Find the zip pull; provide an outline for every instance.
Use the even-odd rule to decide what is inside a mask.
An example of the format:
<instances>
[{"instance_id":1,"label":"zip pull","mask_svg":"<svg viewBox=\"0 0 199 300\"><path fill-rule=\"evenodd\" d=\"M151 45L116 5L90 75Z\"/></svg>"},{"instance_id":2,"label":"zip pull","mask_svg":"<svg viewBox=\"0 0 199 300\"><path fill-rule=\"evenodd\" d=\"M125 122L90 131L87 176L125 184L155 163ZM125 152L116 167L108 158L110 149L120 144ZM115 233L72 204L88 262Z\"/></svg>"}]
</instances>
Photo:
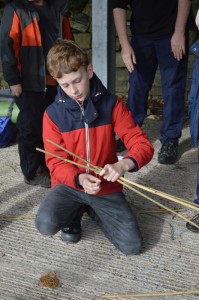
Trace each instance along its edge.
<instances>
[{"instance_id":1,"label":"zip pull","mask_svg":"<svg viewBox=\"0 0 199 300\"><path fill-rule=\"evenodd\" d=\"M84 116L84 110L83 106L80 106L80 119L82 120Z\"/></svg>"}]
</instances>

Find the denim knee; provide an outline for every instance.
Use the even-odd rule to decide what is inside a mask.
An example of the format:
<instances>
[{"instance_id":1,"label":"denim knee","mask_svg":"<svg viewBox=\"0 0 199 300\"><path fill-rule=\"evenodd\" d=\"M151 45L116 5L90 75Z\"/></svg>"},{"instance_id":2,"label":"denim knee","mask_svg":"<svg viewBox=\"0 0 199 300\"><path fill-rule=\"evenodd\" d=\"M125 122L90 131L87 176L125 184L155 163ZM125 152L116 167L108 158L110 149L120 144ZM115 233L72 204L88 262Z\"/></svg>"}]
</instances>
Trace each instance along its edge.
<instances>
[{"instance_id":1,"label":"denim knee","mask_svg":"<svg viewBox=\"0 0 199 300\"><path fill-rule=\"evenodd\" d=\"M119 245L119 249L123 254L128 255L135 255L139 254L142 248L142 239L139 240L135 242L135 240L131 245L127 244L129 245L123 244L124 245Z\"/></svg>"},{"instance_id":2,"label":"denim knee","mask_svg":"<svg viewBox=\"0 0 199 300\"><path fill-rule=\"evenodd\" d=\"M38 215L38 217L36 217L35 223L36 227L41 234L44 235L51 235L49 236L56 234L60 229L54 222L53 224L50 220L46 220L42 217L41 219Z\"/></svg>"}]
</instances>

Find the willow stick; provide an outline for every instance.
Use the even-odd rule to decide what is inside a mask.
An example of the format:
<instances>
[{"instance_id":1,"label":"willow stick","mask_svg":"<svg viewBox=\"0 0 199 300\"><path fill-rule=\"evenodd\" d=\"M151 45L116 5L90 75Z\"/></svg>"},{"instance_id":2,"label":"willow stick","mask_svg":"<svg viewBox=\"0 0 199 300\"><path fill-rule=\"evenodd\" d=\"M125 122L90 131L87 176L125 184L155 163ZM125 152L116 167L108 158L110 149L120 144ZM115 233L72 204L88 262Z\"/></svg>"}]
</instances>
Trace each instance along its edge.
<instances>
[{"instance_id":1,"label":"willow stick","mask_svg":"<svg viewBox=\"0 0 199 300\"><path fill-rule=\"evenodd\" d=\"M22 220L35 219L35 216L0 216L0 221L7 221L18 220Z\"/></svg>"},{"instance_id":2,"label":"willow stick","mask_svg":"<svg viewBox=\"0 0 199 300\"><path fill-rule=\"evenodd\" d=\"M105 294L100 297L103 298L108 299L119 298L124 298L141 297L154 297L167 296L182 295L195 294L199 294L199 290L191 290L189 291L179 291L173 292L157 293L153 293L135 294Z\"/></svg>"},{"instance_id":3,"label":"willow stick","mask_svg":"<svg viewBox=\"0 0 199 300\"><path fill-rule=\"evenodd\" d=\"M153 213L165 213L165 209L154 209L148 208L150 209L143 209L137 208L135 209L138 214L142 214ZM181 208L174 208L176 207L172 208L171 207L172 211L179 212L184 210Z\"/></svg>"},{"instance_id":4,"label":"willow stick","mask_svg":"<svg viewBox=\"0 0 199 300\"><path fill-rule=\"evenodd\" d=\"M188 201L178 197L173 196L157 190L139 184L129 180L123 177L120 177L121 182L122 181L127 182L138 187L151 193L156 195L160 196L169 200L185 206L189 208L193 209L199 212L199 207L197 204L191 203ZM65 152L68 153L74 157L75 157L82 161L88 165L90 165L92 168L97 169L98 175L102 168L98 167L84 159L78 155L63 147L49 139L47 139L48 142L61 149Z\"/></svg>"},{"instance_id":5,"label":"willow stick","mask_svg":"<svg viewBox=\"0 0 199 300\"><path fill-rule=\"evenodd\" d=\"M174 214L185 221L190 223L192 225L198 228L199 230L199 225L190 220L179 213L162 204L146 195L134 188L130 186L126 183L120 180L117 181L119 182L128 188L133 191L150 201L154 203L160 207L163 208L168 211Z\"/></svg>"},{"instance_id":6,"label":"willow stick","mask_svg":"<svg viewBox=\"0 0 199 300\"><path fill-rule=\"evenodd\" d=\"M123 181L135 186L146 191L159 196L178 203L182 203L181 202L189 204L190 202L182 198L174 196L170 194L164 193L166 192L159 191L150 187L147 187L138 183L134 182L123 177L119 178ZM191 204L192 205L198 208L197 210L199 211L199 205L194 203L191 203Z\"/></svg>"},{"instance_id":7,"label":"willow stick","mask_svg":"<svg viewBox=\"0 0 199 300\"><path fill-rule=\"evenodd\" d=\"M58 144L49 139L46 139L46 141L47 141L55 146L59 148L65 152L76 158L80 160L86 164L89 165L94 168L98 170L99 173L102 169L102 168L95 165L90 162L89 162L85 159L74 153Z\"/></svg>"},{"instance_id":8,"label":"willow stick","mask_svg":"<svg viewBox=\"0 0 199 300\"><path fill-rule=\"evenodd\" d=\"M174 211L166 206L162 204L161 204L148 196L139 191L134 188L130 186L126 183L122 181L120 180L122 179L118 179L117 181L131 190L142 196L152 202L164 209L176 215L180 218L191 224L199 229L199 225L198 225L187 218L183 216L175 211ZM36 149L42 152L53 156L66 162L68 162L72 164L80 166L86 169L88 167L85 165L83 165L75 162L68 159L66 159L50 152L39 148ZM97 168L89 168L97 174L99 172Z\"/></svg>"},{"instance_id":9,"label":"willow stick","mask_svg":"<svg viewBox=\"0 0 199 300\"><path fill-rule=\"evenodd\" d=\"M72 164L83 168L87 168L87 166L81 164L74 161L72 161L70 160L55 154L45 150L38 148L36 148L36 150L42 152L46 154L48 154L65 162L72 163ZM88 168L91 170L95 172L96 174L96 169L92 168Z\"/></svg>"}]
</instances>

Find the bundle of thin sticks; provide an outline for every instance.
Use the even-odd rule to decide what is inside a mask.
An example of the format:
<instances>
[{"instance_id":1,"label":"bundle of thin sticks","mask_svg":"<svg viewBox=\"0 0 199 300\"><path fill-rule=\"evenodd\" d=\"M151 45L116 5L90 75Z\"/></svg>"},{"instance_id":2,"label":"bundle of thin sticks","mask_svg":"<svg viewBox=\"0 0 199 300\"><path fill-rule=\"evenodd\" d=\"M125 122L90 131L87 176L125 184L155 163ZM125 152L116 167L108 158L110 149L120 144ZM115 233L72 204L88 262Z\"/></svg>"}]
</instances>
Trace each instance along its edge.
<instances>
[{"instance_id":1,"label":"bundle of thin sticks","mask_svg":"<svg viewBox=\"0 0 199 300\"><path fill-rule=\"evenodd\" d=\"M134 192L157 205L167 211L173 214L174 214L185 221L188 222L199 229L199 225L190 220L174 210L162 204L141 192L133 187L134 186L153 194L182 205L189 208L199 212L199 206L196 204L190 202L181 198L165 193L149 187L144 186L135 182L129 180L123 177L120 177L117 181ZM102 168L91 163L79 156L63 147L49 139L46 141L67 153L76 158L80 160L83 164L78 163L74 161L57 155L48 151L42 150L44 149L36 148L36 150L37 150L44 153L66 162L87 169L89 166L89 170L93 171L96 175L100 175L99 174L102 169Z\"/></svg>"}]
</instances>

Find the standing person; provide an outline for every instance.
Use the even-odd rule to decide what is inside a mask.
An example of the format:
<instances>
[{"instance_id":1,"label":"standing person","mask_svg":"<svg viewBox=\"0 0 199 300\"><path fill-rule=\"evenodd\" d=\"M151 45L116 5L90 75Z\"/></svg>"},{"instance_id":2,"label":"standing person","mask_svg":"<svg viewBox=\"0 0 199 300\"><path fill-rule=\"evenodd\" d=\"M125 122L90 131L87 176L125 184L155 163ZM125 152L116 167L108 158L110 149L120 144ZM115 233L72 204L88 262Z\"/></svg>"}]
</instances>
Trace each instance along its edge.
<instances>
[{"instance_id":1,"label":"standing person","mask_svg":"<svg viewBox=\"0 0 199 300\"><path fill-rule=\"evenodd\" d=\"M82 164L81 160L70 155L48 142L47 138L85 159L90 163L103 168L98 179L93 171L65 162L46 153L46 161L51 174L52 182L52 188L41 204L36 219L36 225L41 234L48 235L55 235L60 229L62 240L68 242L78 242L81 237L81 219L85 204L91 207L94 211L93 216L105 234L118 249L127 255L136 254L140 251L142 240L136 219L122 192L122 185L116 181L127 171L137 171L151 160L154 150L145 133L134 123L131 114L118 97L109 93L100 80L93 72L93 67L89 63L87 54L72 41L63 40L56 43L48 53L48 67L50 74L59 82L58 93L54 102L49 106L44 114L43 129L44 146L47 151ZM115 137L116 133L123 139L128 152L120 162L117 158Z\"/></svg>"},{"instance_id":2,"label":"standing person","mask_svg":"<svg viewBox=\"0 0 199 300\"><path fill-rule=\"evenodd\" d=\"M158 161L162 164L172 164L176 162L178 150L178 142L185 119L185 92L186 78L188 59L188 21L191 5L191 0L130 0L112 0L112 4L115 23L116 28L121 46L121 54L124 62L129 72L129 81L130 85L129 90L127 104L134 118L135 122L141 126L147 114L147 106L148 94L152 86L157 68L159 66L161 77L162 92L164 101L163 123L160 132L160 139L162 146L158 155ZM126 21L126 9L129 2L131 6L132 12L130 27L132 34L131 44L127 36Z\"/></svg>"},{"instance_id":3,"label":"standing person","mask_svg":"<svg viewBox=\"0 0 199 300\"><path fill-rule=\"evenodd\" d=\"M45 0L14 0L9 3L5 7L1 25L0 46L1 57L4 77L16 99L16 103L19 109L19 113L17 121L18 134L17 139L20 163L25 183L32 185L37 185L45 187L50 187L50 181L49 172L45 165L45 159L43 154L36 151L36 147L43 147L42 134L42 122L43 114L47 106L53 101L57 91L56 82L48 73L46 69L46 57L49 50L56 40L62 37L71 38L71 33L67 16L63 15L68 9L68 0L51 1Z\"/></svg>"},{"instance_id":4,"label":"standing person","mask_svg":"<svg viewBox=\"0 0 199 300\"><path fill-rule=\"evenodd\" d=\"M189 97L189 102L190 124L190 131L192 139L193 146L198 148L199 146L199 39L197 39L192 45L190 50L195 56L195 63L193 68L192 77L192 83L190 92ZM198 169L197 175L196 196L194 203L198 204L199 206L199 171ZM194 232L199 232L198 228L189 223L186 224L187 229L188 229ZM197 214L190 220L198 225L199 225L199 214ZM198 10L195 21L199 31L199 10ZM198 157L198 162L199 160L199 155Z\"/></svg>"}]
</instances>

